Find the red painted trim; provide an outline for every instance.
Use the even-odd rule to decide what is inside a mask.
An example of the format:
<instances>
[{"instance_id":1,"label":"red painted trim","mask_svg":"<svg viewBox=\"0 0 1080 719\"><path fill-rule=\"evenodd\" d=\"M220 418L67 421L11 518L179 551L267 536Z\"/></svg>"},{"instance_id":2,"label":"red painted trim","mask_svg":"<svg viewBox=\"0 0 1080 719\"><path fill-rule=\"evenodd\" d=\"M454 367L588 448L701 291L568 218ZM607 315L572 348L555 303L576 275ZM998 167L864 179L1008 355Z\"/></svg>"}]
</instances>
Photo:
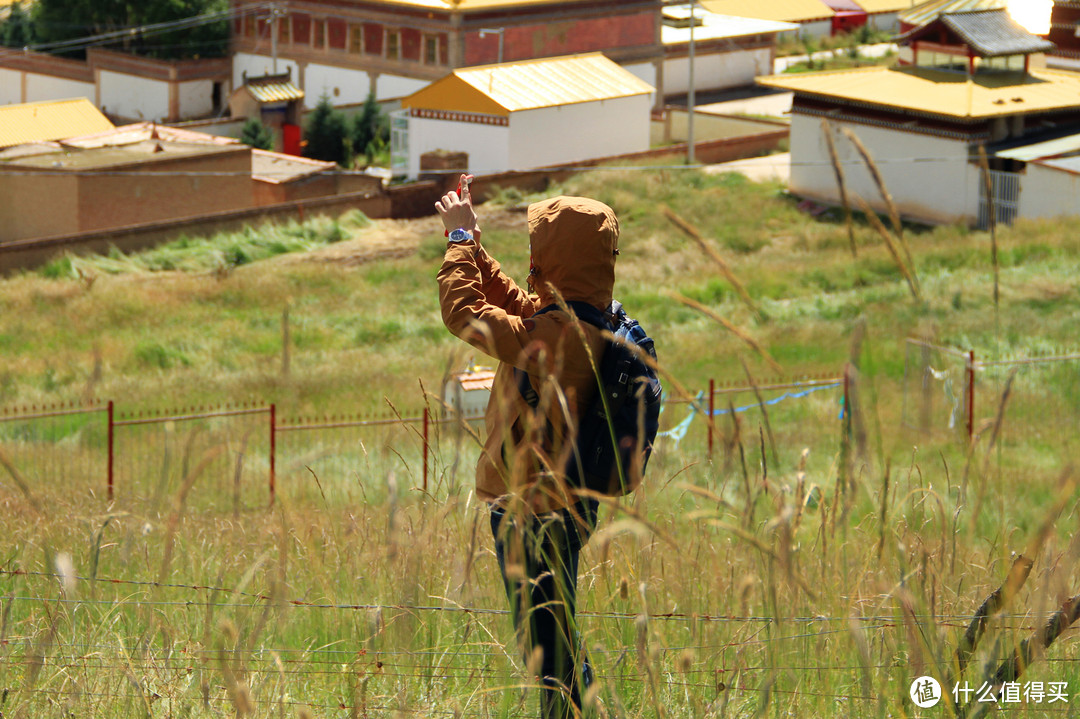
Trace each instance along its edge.
<instances>
[{"instance_id":1,"label":"red painted trim","mask_svg":"<svg viewBox=\"0 0 1080 719\"><path fill-rule=\"evenodd\" d=\"M270 441L269 458L269 492L270 498L269 502L271 506L274 505L276 485L276 405L271 402L269 410L269 437Z\"/></svg>"},{"instance_id":2,"label":"red painted trim","mask_svg":"<svg viewBox=\"0 0 1080 719\"><path fill-rule=\"evenodd\" d=\"M110 502L113 501L114 491L114 403L111 399L107 407L107 420L108 424L107 431L107 497Z\"/></svg>"}]
</instances>

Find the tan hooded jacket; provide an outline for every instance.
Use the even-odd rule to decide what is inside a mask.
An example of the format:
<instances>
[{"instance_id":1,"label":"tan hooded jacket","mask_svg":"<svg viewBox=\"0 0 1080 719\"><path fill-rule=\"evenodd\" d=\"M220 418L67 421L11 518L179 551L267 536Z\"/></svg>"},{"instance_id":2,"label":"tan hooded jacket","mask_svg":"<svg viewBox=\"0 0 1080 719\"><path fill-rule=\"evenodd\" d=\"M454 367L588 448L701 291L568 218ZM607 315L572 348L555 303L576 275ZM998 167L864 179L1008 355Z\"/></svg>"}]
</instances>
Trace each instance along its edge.
<instances>
[{"instance_id":1,"label":"tan hooded jacket","mask_svg":"<svg viewBox=\"0 0 1080 719\"><path fill-rule=\"evenodd\" d=\"M587 198L557 197L530 205L528 217L532 264L530 284L538 294L529 295L501 270L499 264L478 244L450 244L438 275L443 321L451 332L499 361L485 418L487 437L478 463L476 491L480 499L505 505L517 497L538 513L567 507L577 501L556 470L562 467L572 448L564 439L568 420L575 421L596 390L596 379L588 353L598 362L605 343L601 331L558 309L534 316L535 312L556 302L554 290L566 301L583 301L605 311L612 301L619 228L614 212L607 205ZM513 368L525 370L540 399L535 411L522 399Z\"/></svg>"}]
</instances>

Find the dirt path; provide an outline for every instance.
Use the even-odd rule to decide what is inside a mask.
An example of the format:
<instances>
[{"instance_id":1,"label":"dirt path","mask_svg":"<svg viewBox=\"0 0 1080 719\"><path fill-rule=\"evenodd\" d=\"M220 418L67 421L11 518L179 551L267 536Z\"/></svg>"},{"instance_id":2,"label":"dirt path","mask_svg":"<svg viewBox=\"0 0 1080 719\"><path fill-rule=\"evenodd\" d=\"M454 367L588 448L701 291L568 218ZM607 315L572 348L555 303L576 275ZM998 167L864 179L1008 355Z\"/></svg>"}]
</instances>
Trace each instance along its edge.
<instances>
[{"instance_id":1,"label":"dirt path","mask_svg":"<svg viewBox=\"0 0 1080 719\"><path fill-rule=\"evenodd\" d=\"M295 253L279 256L275 261L290 263L307 262L331 263L346 266L357 266L378 260L408 257L415 253L423 239L443 234L442 222L436 215L427 217L402 220L374 220L373 225L358 231L355 238L304 253ZM524 212L512 209L479 207L478 211L482 228L493 228L526 231Z\"/></svg>"}]
</instances>

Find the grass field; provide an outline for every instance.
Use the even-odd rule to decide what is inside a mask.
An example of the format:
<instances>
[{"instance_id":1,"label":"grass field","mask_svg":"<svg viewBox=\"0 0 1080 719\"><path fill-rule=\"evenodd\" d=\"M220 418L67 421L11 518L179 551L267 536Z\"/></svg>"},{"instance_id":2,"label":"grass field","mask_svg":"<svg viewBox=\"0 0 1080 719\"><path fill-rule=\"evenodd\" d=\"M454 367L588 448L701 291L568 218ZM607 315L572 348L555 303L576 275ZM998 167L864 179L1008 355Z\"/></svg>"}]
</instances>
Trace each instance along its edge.
<instances>
[{"instance_id":1,"label":"grass field","mask_svg":"<svg viewBox=\"0 0 1080 719\"><path fill-rule=\"evenodd\" d=\"M982 361L1074 350L1080 302L1080 221L1025 223L999 231L1000 301L995 306L989 235L960 228L905 228L923 298L915 302L898 268L869 224L856 222L857 259L839 214L808 218L777 186L692 171L606 169L579 176L550 191L593 196L612 205L623 223L617 296L656 339L670 397L692 396L715 380L774 377L766 351L788 376L839 375L848 360L857 366L855 404L843 422L836 388L769 405L768 421L760 410L716 417L716 450L710 459L700 415L681 444L661 443L642 491L602 510L600 528L582 555L582 633L597 669L602 717L950 716L946 705L920 711L907 696L914 677L955 677L950 659L979 604L1005 580L1015 553L1035 560L1031 574L1004 613L993 616L962 679L978 689L984 677L1078 588L1074 459L1080 398L1079 363L1022 367L1009 384L1009 366L979 372L973 445L944 427L947 411L937 404L931 434L904 426L906 337L975 351ZM33 436L0 432L0 452L26 461L0 469L0 707L3 717L520 717L536 715L536 698L512 638L484 509L470 494L476 442L451 424L433 435L431 484L421 492L418 441L406 428L361 435L341 470L319 470L301 439L272 508L228 501L234 469L221 463L213 424L172 444L149 444L130 432L125 484L111 505L101 495L100 432L70 420ZM371 222L351 217L158 249L143 258L71 258L0 283L0 408L111 398L124 413L242 402L275 403L284 417L414 412L433 400L448 369L462 369L472 353L441 327L434 282L444 242L436 221ZM1075 635L1067 631L1018 681L1067 682L1071 701L1001 703L1022 717L1069 715L1080 690ZM523 216L511 194L480 209L485 243L512 276L523 280L529 263ZM755 315L711 258L664 215L665 206L701 232L761 309ZM63 451L76 468L53 471L41 457ZM734 333L679 297L698 303L738 328ZM665 409L667 428L687 415L686 404ZM282 322L287 307L290 339L285 373Z\"/></svg>"}]
</instances>

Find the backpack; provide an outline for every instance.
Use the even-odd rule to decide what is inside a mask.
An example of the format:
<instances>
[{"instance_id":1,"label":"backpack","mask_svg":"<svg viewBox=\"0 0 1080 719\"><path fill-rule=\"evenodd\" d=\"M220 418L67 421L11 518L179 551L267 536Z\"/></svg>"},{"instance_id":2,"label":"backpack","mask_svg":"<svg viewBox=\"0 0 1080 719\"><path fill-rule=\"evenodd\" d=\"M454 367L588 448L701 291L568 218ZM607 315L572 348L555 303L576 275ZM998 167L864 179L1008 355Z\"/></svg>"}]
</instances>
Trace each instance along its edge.
<instances>
[{"instance_id":1,"label":"backpack","mask_svg":"<svg viewBox=\"0 0 1080 719\"><path fill-rule=\"evenodd\" d=\"M658 429L661 400L661 386L655 370L656 355L653 342L636 320L627 316L620 303L614 301L605 314L588 303L571 301L567 304L578 319L614 334L616 341L609 340L598 362L599 385L597 393L579 416L574 449L564 469L567 481L572 486L611 496L620 496L633 490L644 473ZM525 372L517 368L518 387L525 401L535 409L538 399ZM536 315L559 308L555 304L539 310ZM654 365L647 363L642 355L647 356Z\"/></svg>"}]
</instances>

